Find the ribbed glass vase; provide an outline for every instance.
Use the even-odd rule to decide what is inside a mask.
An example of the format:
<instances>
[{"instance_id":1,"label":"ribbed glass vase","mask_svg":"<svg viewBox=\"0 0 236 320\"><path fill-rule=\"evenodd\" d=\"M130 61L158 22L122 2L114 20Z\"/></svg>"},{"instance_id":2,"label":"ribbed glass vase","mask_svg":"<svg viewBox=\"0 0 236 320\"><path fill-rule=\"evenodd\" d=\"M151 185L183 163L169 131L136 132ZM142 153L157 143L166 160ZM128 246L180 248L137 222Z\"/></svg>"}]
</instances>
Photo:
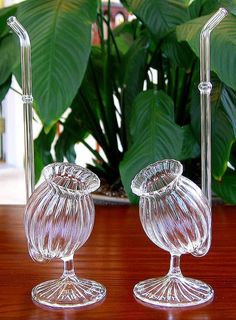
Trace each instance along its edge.
<instances>
[{"instance_id":1,"label":"ribbed glass vase","mask_svg":"<svg viewBox=\"0 0 236 320\"><path fill-rule=\"evenodd\" d=\"M164 277L145 280L137 284L134 288L134 295L139 299L145 302L159 306L172 307L182 307L198 305L207 301L213 297L213 289L208 285L201 281L184 277L180 268L180 255L189 253L198 257L205 255L208 251L211 243L211 211L207 200L198 186L182 175L183 169L181 163L175 160L163 160L150 165L137 174L131 185L132 191L140 197L140 203L139 205L141 222L144 230L149 239L159 247L171 253L171 259L169 272Z\"/></svg>"},{"instance_id":2,"label":"ribbed glass vase","mask_svg":"<svg viewBox=\"0 0 236 320\"><path fill-rule=\"evenodd\" d=\"M32 298L37 302L46 306L62 308L83 306L95 303L103 299L106 293L104 286L92 280L78 278L75 274L73 262L73 255L86 241L90 235L93 227L95 214L94 204L90 193L96 190L100 184L98 177L90 171L77 165L65 163L55 163L47 166L43 171L43 175L45 180L33 193L28 201L25 212L25 230L28 242L29 254L36 261L49 261L53 259L62 259L64 263L64 271L60 279L47 281L36 286L32 291Z\"/></svg>"}]
</instances>

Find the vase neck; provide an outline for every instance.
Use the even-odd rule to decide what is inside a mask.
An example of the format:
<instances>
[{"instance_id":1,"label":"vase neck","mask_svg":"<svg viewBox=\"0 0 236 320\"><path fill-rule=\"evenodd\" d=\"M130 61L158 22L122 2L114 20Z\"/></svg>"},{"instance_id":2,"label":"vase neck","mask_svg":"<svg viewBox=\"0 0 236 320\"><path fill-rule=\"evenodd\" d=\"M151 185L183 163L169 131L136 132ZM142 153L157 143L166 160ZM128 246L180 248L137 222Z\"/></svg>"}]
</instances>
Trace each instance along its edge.
<instances>
[{"instance_id":1,"label":"vase neck","mask_svg":"<svg viewBox=\"0 0 236 320\"><path fill-rule=\"evenodd\" d=\"M140 196L145 196L156 195L158 196L170 191L175 187L178 181L179 177L181 177L183 169L181 163L175 160L165 160L159 161L148 166L139 172L132 181L131 188L134 193Z\"/></svg>"}]
</instances>

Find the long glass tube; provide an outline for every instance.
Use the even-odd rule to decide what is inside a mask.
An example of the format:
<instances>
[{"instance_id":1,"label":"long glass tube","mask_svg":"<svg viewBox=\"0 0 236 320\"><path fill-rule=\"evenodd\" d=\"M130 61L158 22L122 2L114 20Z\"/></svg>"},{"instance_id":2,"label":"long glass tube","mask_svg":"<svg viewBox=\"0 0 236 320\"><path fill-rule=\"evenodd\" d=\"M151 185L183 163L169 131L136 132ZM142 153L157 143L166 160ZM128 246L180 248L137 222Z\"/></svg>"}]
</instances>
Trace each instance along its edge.
<instances>
[{"instance_id":1,"label":"long glass tube","mask_svg":"<svg viewBox=\"0 0 236 320\"><path fill-rule=\"evenodd\" d=\"M25 155L25 176L26 190L26 194L27 200L34 189L35 178L34 175L34 154L33 141L32 118L32 106L33 102L32 89L32 83L31 60L31 49L30 40L27 32L14 16L8 17L7 23L20 39L21 55L21 63L22 85L22 98L23 102L24 124L24 133Z\"/></svg>"},{"instance_id":2,"label":"long glass tube","mask_svg":"<svg viewBox=\"0 0 236 320\"><path fill-rule=\"evenodd\" d=\"M212 88L212 85L210 81L210 36L211 32L224 18L228 13L225 8L220 8L207 22L204 26L201 32L200 37L200 82L198 87L200 91L201 115L201 174L202 190L211 205L212 200L211 189L211 107L210 96Z\"/></svg>"}]
</instances>

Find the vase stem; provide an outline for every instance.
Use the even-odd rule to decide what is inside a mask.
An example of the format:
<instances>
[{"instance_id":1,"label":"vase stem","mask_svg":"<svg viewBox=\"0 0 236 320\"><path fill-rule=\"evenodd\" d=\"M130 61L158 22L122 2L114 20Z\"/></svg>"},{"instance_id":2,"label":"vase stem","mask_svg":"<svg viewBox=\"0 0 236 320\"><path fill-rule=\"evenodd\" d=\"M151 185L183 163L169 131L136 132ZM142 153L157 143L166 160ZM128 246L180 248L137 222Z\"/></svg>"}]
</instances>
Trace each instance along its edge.
<instances>
[{"instance_id":1,"label":"vase stem","mask_svg":"<svg viewBox=\"0 0 236 320\"><path fill-rule=\"evenodd\" d=\"M70 256L63 259L64 263L64 268L63 277L74 276L75 276L74 266L73 255Z\"/></svg>"},{"instance_id":2,"label":"vase stem","mask_svg":"<svg viewBox=\"0 0 236 320\"><path fill-rule=\"evenodd\" d=\"M178 255L171 255L170 264L170 268L168 274L170 276L182 276L182 275L180 267L180 256Z\"/></svg>"}]
</instances>

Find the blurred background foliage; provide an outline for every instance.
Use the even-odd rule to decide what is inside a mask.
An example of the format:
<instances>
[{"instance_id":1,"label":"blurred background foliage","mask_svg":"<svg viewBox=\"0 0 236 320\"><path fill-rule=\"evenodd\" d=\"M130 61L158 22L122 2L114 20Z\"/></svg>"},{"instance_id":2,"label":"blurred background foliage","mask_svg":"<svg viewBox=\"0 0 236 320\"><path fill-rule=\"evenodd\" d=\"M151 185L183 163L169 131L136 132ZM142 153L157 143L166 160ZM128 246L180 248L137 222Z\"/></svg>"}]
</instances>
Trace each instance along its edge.
<instances>
[{"instance_id":1,"label":"blurred background foliage","mask_svg":"<svg viewBox=\"0 0 236 320\"><path fill-rule=\"evenodd\" d=\"M93 164L88 165L104 182L109 184L113 190L119 190L123 186L131 201L137 201L130 189L130 183L135 174L145 166L158 160L169 158L180 159L184 166L184 174L199 183L200 149L200 108L199 93L197 88L199 81L199 38L202 27L218 8L224 6L231 12L213 32L211 37L212 101L212 167L213 191L227 202L236 204L236 79L235 75L236 63L236 2L228 0L177 0L123 0L122 3L131 20L124 16L124 22L113 29L112 3L108 1L105 6L101 1L93 0L26 0L20 4L0 10L0 100L3 100L11 85L11 78L14 74L20 83L20 64L19 45L16 38L10 31L6 24L7 17L15 15L28 31L31 39L32 47L33 86L34 108L42 124L42 129L35 142L35 164L37 180L44 166L53 161L64 161L75 162L76 156L74 147L76 143L83 143L93 154ZM91 134L99 146L93 149L86 139Z\"/></svg>"}]
</instances>

